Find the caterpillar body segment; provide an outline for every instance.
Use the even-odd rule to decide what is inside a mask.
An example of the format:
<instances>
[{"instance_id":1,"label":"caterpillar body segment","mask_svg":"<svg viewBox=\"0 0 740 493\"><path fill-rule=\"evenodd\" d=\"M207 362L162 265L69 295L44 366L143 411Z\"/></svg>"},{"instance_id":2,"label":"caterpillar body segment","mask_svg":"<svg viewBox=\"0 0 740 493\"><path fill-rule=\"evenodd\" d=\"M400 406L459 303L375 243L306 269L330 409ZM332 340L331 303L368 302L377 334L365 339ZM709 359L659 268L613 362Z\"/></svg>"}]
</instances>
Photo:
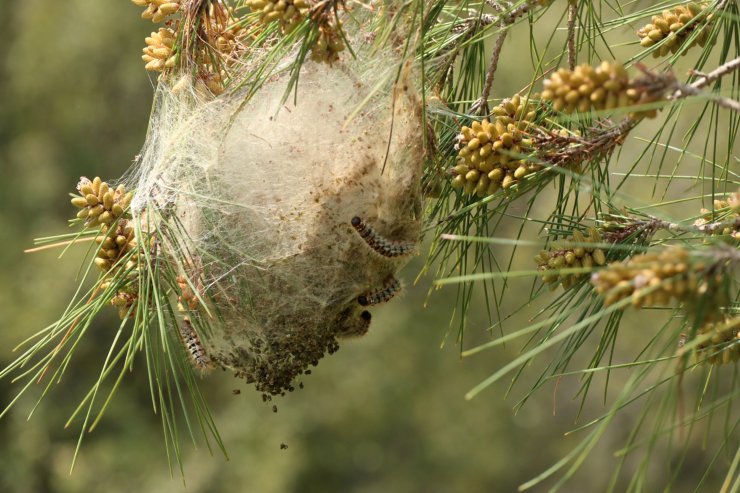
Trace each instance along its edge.
<instances>
[{"instance_id":1,"label":"caterpillar body segment","mask_svg":"<svg viewBox=\"0 0 740 493\"><path fill-rule=\"evenodd\" d=\"M354 216L351 221L351 225L370 248L382 256L391 258L395 257L409 255L415 251L415 242L397 241L389 240L376 232L358 216Z\"/></svg>"},{"instance_id":2,"label":"caterpillar body segment","mask_svg":"<svg viewBox=\"0 0 740 493\"><path fill-rule=\"evenodd\" d=\"M356 328L356 331L352 333L359 336L363 335L367 333L369 329L371 321L371 315L369 311L365 310L360 315L360 321Z\"/></svg>"},{"instance_id":3,"label":"caterpillar body segment","mask_svg":"<svg viewBox=\"0 0 740 493\"><path fill-rule=\"evenodd\" d=\"M347 324L337 336L344 338L360 337L366 334L369 329L372 317L369 311L365 310L360 313L358 317L355 314L352 319L347 320Z\"/></svg>"},{"instance_id":4,"label":"caterpillar body segment","mask_svg":"<svg viewBox=\"0 0 740 493\"><path fill-rule=\"evenodd\" d=\"M397 294L401 291L402 287L400 282L396 278L391 276L391 277L387 279L385 284L382 288L359 296L357 300L361 306L370 306L386 302L393 298Z\"/></svg>"},{"instance_id":5,"label":"caterpillar body segment","mask_svg":"<svg viewBox=\"0 0 740 493\"><path fill-rule=\"evenodd\" d=\"M185 317L179 327L179 332L180 338L184 347L195 367L201 370L207 370L213 368L213 363L209 356L207 355L198 335L188 317Z\"/></svg>"}]
</instances>

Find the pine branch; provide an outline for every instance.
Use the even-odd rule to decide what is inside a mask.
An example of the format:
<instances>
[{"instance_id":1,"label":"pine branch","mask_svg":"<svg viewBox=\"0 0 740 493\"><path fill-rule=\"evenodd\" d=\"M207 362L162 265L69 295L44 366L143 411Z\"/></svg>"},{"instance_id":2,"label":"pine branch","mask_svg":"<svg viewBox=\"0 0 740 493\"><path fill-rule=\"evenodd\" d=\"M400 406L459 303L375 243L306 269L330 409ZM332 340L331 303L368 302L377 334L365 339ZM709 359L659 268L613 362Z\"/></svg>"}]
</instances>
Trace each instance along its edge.
<instances>
[{"instance_id":1,"label":"pine branch","mask_svg":"<svg viewBox=\"0 0 740 493\"><path fill-rule=\"evenodd\" d=\"M692 71L692 75L698 75L699 79L689 84L678 84L670 98L674 100L694 96L702 96L725 108L736 112L740 112L740 102L726 97L714 94L707 95L701 89L729 74L740 68L740 56L724 64L707 74L703 74L696 71Z\"/></svg>"},{"instance_id":2,"label":"pine branch","mask_svg":"<svg viewBox=\"0 0 740 493\"><path fill-rule=\"evenodd\" d=\"M576 34L575 29L577 20L578 6L576 2L569 2L568 10L567 29L567 39L568 65L570 70L574 70L577 62L576 43Z\"/></svg>"},{"instance_id":3,"label":"pine branch","mask_svg":"<svg viewBox=\"0 0 740 493\"><path fill-rule=\"evenodd\" d=\"M483 89L480 96L471 106L468 112L472 114L486 115L489 111L488 100L498 65L500 55L509 27L515 23L519 18L529 12L536 4L537 0L529 0L514 9L506 8L491 0L487 2L501 13L498 18L498 23L500 27L500 31L493 48L486 73Z\"/></svg>"},{"instance_id":4,"label":"pine branch","mask_svg":"<svg viewBox=\"0 0 740 493\"><path fill-rule=\"evenodd\" d=\"M704 74L698 71L691 71L691 75L699 76L699 79L691 83L690 86L693 89L700 89L717 80L731 73L736 70L740 69L740 57L738 57L725 63L714 70L706 74Z\"/></svg>"},{"instance_id":5,"label":"pine branch","mask_svg":"<svg viewBox=\"0 0 740 493\"><path fill-rule=\"evenodd\" d=\"M478 114L484 115L489 113L488 98L491 90L498 64L499 57L508 31L504 28L500 33L496 39L489 63L484 85L480 98L475 102L471 106L468 112L471 114L479 113Z\"/></svg>"}]
</instances>

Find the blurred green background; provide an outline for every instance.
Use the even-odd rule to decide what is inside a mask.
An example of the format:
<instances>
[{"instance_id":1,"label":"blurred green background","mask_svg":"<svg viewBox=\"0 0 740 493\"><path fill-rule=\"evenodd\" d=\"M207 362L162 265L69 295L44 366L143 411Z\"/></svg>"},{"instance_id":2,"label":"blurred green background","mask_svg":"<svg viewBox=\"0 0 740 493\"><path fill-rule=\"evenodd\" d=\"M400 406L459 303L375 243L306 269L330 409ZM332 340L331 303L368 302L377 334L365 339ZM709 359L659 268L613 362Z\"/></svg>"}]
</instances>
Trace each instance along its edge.
<instances>
[{"instance_id":1,"label":"blurred green background","mask_svg":"<svg viewBox=\"0 0 740 493\"><path fill-rule=\"evenodd\" d=\"M583 435L562 437L573 425L578 402L571 400L578 382L563 379L556 395L549 384L515 415L513 408L526 383L506 399L507 381L497 384L469 403L462 395L517 354L516 345L461 360L453 332L446 336L455 294L453 286L438 291L424 307L431 277L411 285L423 262L419 258L404 271L409 290L404 298L374 311L372 331L364 338L344 344L336 355L326 358L305 382L306 389L279 400L277 414L253 390L224 372L204 377L204 387L229 453L229 460L183 441L185 486L177 470L171 478L161 437L161 421L152 411L146 377L141 370L129 376L102 425L86 438L74 473L68 474L80 423L64 430L64 422L95 378L117 323L114 310L91 329L61 384L42 403L31 420L26 420L38 391L22 398L0 423L0 492L174 491L207 492L509 492L562 457ZM29 0L0 2L0 226L2 237L0 264L1 364L11 360L13 345L56 319L72 295L80 250L59 261L56 252L23 253L35 237L61 233L73 211L66 198L81 174L114 179L125 171L143 143L155 81L144 70L138 54L153 25L139 19L138 9L128 1ZM604 490L616 461L612 455L630 430L633 409L621 416L565 491L584 492ZM517 60L515 43L526 42L528 31L524 28L506 45L495 89L497 98L519 89L529 76L529 65ZM692 491L708 460L697 442L674 491ZM470 347L489 338L479 296L464 346ZM0 402L6 406L19 388L6 380L0 381ZM607 409L597 391L583 415L593 417ZM632 356L636 345L650 335L638 334L622 343ZM629 462L623 476L627 482L636 463ZM530 255L516 260L524 268L530 268ZM622 376L615 375L611 384L618 389ZM661 482L660 469L651 477ZM514 319L509 328L525 322Z\"/></svg>"}]
</instances>

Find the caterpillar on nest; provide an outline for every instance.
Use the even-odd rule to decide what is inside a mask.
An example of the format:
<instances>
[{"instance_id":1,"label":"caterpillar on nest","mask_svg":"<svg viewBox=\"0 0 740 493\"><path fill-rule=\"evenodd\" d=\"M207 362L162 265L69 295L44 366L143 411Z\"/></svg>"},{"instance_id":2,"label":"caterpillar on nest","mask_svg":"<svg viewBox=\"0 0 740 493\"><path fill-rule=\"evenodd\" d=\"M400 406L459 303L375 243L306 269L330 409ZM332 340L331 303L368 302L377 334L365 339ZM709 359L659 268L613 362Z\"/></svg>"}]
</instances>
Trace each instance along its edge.
<instances>
[{"instance_id":1,"label":"caterpillar on nest","mask_svg":"<svg viewBox=\"0 0 740 493\"><path fill-rule=\"evenodd\" d=\"M413 253L421 231L421 181L423 157L421 104L414 85L413 68L396 57L376 55L331 65L307 62L301 68L297 97L281 104L290 76L286 72L274 77L248 100L239 92L207 100L187 76L174 84L160 81L148 140L136 166L137 193L133 206L133 213L163 222L165 227L183 232L177 240L162 239L162 248L183 271L183 265L198 265L197 275L211 305L212 333L200 335L204 361L233 371L265 394L274 395L293 390L293 380L339 347L338 339L366 334L372 317L366 306L388 300L401 288L394 276Z\"/></svg>"},{"instance_id":2,"label":"caterpillar on nest","mask_svg":"<svg viewBox=\"0 0 740 493\"><path fill-rule=\"evenodd\" d=\"M213 364L206 352L195 329L187 316L182 321L179 328L179 334L183 345L194 366L201 370L207 370L212 368Z\"/></svg>"}]
</instances>

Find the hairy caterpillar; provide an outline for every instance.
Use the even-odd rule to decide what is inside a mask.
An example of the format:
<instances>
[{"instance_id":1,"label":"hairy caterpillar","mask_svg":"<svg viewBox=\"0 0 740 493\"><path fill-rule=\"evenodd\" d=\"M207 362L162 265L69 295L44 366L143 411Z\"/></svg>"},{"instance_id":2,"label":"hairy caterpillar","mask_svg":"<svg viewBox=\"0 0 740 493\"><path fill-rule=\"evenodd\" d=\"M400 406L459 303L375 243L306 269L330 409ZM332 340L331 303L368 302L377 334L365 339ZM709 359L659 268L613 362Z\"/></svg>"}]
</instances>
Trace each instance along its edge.
<instances>
[{"instance_id":1,"label":"hairy caterpillar","mask_svg":"<svg viewBox=\"0 0 740 493\"><path fill-rule=\"evenodd\" d=\"M347 324L346 328L339 335L343 337L357 337L365 335L369 329L372 317L369 311L363 310L355 320L354 324Z\"/></svg>"},{"instance_id":2,"label":"hairy caterpillar","mask_svg":"<svg viewBox=\"0 0 740 493\"><path fill-rule=\"evenodd\" d=\"M390 258L409 254L413 252L415 248L415 242L394 241L386 239L375 231L358 216L354 216L351 221L351 224L371 249L383 256Z\"/></svg>"},{"instance_id":3,"label":"hairy caterpillar","mask_svg":"<svg viewBox=\"0 0 740 493\"><path fill-rule=\"evenodd\" d=\"M361 295L357 299L358 303L363 306L369 306L387 302L400 292L402 288L401 283L396 278L391 276L391 277L387 279L383 288Z\"/></svg>"},{"instance_id":4,"label":"hairy caterpillar","mask_svg":"<svg viewBox=\"0 0 740 493\"><path fill-rule=\"evenodd\" d=\"M179 335L182 343L191 360L196 367L201 370L205 370L213 368L213 363L207 353L201 342L199 337L188 317L185 317L179 327Z\"/></svg>"}]
</instances>

